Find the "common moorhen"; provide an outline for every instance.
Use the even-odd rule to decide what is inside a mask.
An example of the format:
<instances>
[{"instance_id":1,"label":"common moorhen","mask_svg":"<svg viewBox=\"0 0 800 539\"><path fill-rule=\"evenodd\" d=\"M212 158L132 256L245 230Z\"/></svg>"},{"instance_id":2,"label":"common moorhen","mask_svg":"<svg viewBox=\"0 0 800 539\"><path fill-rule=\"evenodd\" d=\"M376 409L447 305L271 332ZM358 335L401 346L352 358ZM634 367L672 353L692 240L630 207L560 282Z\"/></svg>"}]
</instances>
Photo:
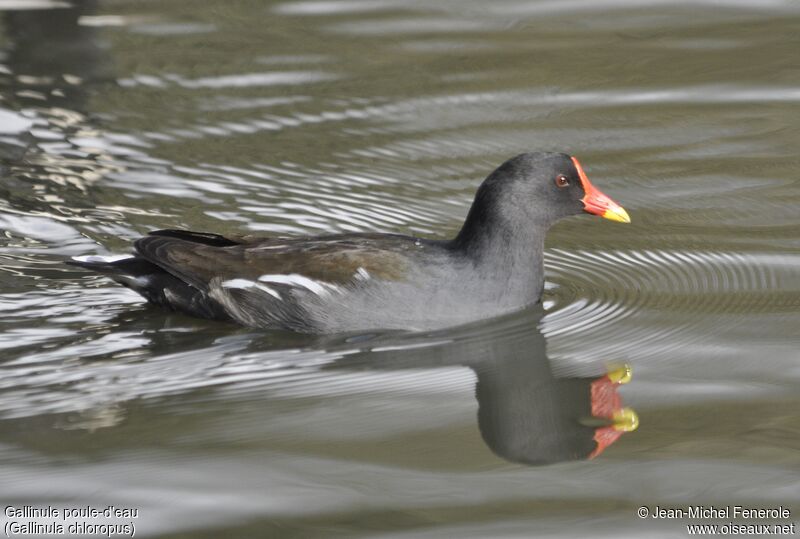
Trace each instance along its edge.
<instances>
[{"instance_id":1,"label":"common moorhen","mask_svg":"<svg viewBox=\"0 0 800 539\"><path fill-rule=\"evenodd\" d=\"M587 211L618 222L631 222L625 210L591 184L577 159L562 153L525 153L509 159L483 181L460 232L453 240L432 240L396 234L359 233L304 237L276 237L228 236L179 230L159 230L135 241L135 255L74 257L69 263L103 273L155 304L198 317L234 321L247 326L284 329L312 333L326 333L386 329L424 330L460 324L517 310L540 301L544 281L543 250L546 230L561 218Z\"/></svg>"}]
</instances>

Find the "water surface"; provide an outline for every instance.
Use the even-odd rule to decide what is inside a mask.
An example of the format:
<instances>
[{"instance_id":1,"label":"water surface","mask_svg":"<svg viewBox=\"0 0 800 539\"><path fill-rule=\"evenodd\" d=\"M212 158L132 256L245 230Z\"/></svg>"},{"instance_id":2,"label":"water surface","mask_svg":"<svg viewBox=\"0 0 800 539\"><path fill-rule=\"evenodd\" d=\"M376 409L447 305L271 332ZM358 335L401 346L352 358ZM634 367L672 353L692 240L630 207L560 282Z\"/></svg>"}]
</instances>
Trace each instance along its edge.
<instances>
[{"instance_id":1,"label":"water surface","mask_svg":"<svg viewBox=\"0 0 800 539\"><path fill-rule=\"evenodd\" d=\"M359 0L277 2L84 1L78 2L0 2L0 501L2 505L123 506L140 508L136 534L152 537L481 537L686 535L684 521L639 520L638 506L705 504L800 507L800 391L800 212L800 108L800 7L793 1L502 1L498 2ZM456 233L480 180L505 158L529 150L561 150L579 156L593 182L626 207L634 221L628 227L586 216L562 222L548 235L545 308L434 334L312 337L248 329L164 313L107 280L62 265L67 256L126 251L134 238L158 227L281 235L380 230L442 239ZM543 410L577 417L587 383L615 363L630 363L635 378L619 392L642 422L592 461L576 457L567 424L543 421ZM545 450L535 445L549 438L564 445Z\"/></svg>"}]
</instances>

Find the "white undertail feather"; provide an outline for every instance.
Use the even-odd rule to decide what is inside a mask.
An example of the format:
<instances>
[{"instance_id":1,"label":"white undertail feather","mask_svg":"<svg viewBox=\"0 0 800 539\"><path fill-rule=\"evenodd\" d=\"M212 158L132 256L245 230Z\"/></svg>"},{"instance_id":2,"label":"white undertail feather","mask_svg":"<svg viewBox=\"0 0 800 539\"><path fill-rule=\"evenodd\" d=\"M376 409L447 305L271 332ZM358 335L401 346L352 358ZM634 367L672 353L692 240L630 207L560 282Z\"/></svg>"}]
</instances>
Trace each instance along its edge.
<instances>
[{"instance_id":1,"label":"white undertail feather","mask_svg":"<svg viewBox=\"0 0 800 539\"><path fill-rule=\"evenodd\" d=\"M138 276L124 275L121 274L113 276L115 280L123 284L129 285L135 288L143 288L147 287L150 283L150 279L145 276Z\"/></svg>"},{"instance_id":2,"label":"white undertail feather","mask_svg":"<svg viewBox=\"0 0 800 539\"><path fill-rule=\"evenodd\" d=\"M70 257L74 260L78 262L91 263L112 263L123 260L134 258L134 255L128 254L118 254L116 255L110 255L106 256L96 255L90 255L78 256Z\"/></svg>"}]
</instances>

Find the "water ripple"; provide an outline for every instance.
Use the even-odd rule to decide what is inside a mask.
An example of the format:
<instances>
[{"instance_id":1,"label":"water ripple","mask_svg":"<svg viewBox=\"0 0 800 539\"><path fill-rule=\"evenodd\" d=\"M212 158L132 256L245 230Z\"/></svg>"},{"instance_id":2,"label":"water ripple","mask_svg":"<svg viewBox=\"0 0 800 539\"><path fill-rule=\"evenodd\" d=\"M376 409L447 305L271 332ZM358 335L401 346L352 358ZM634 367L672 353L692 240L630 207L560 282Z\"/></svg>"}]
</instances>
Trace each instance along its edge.
<instances>
[{"instance_id":1,"label":"water ripple","mask_svg":"<svg viewBox=\"0 0 800 539\"><path fill-rule=\"evenodd\" d=\"M717 334L742 323L737 317L728 317L726 313L742 311L771 313L792 311L800 304L800 288L797 284L799 257L790 255L765 255L707 251L700 252L647 249L639 251L598 251L553 249L547 253L548 277L554 284L548 293L550 312L544 321L544 332L568 355L575 352L562 337L580 335L584 343L591 343L593 352L623 359L648 357L642 345L645 340L651 347L658 345L659 353L666 353L672 348L689 345L692 340L690 329L696 322L696 316L703 317L705 334ZM649 318L668 317L679 312L685 318L682 323L654 325L639 323Z\"/></svg>"},{"instance_id":2,"label":"water ripple","mask_svg":"<svg viewBox=\"0 0 800 539\"><path fill-rule=\"evenodd\" d=\"M190 89L211 89L309 84L316 82L335 80L338 76L334 74L321 71L288 71L282 72L245 73L188 79L176 74L168 74L158 77L150 75L139 75L121 79L117 82L123 87L130 88L138 86L145 86L165 88L171 84Z\"/></svg>"}]
</instances>

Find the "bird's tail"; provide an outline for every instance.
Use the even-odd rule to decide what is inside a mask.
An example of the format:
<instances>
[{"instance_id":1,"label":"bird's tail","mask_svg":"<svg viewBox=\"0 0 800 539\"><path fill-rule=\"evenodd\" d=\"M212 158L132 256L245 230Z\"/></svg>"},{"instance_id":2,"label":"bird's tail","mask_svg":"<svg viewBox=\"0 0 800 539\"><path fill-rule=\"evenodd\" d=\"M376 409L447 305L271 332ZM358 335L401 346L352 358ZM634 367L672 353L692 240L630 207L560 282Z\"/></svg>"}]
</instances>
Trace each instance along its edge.
<instances>
[{"instance_id":1,"label":"bird's tail","mask_svg":"<svg viewBox=\"0 0 800 539\"><path fill-rule=\"evenodd\" d=\"M90 255L75 257L64 262L68 265L75 266L105 275L120 284L138 293L151 303L173 310L200 317L221 320L230 320L230 317L219 304L202 291L184 282L157 265L139 256L133 255L116 255L106 256Z\"/></svg>"}]
</instances>

